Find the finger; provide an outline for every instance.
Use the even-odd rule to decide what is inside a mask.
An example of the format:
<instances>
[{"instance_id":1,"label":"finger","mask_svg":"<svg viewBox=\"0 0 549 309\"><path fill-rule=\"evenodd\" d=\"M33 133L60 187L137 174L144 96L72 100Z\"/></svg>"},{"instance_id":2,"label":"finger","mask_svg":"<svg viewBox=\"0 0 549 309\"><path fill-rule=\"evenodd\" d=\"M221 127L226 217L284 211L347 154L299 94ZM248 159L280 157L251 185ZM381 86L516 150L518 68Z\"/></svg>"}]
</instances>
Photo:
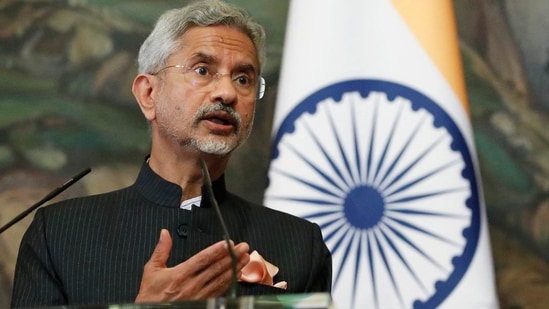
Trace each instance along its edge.
<instances>
[{"instance_id":1,"label":"finger","mask_svg":"<svg viewBox=\"0 0 549 309\"><path fill-rule=\"evenodd\" d=\"M229 256L229 253L227 245L225 241L220 241L200 251L191 257L187 260L188 264L192 264L196 273L200 273L211 266L218 263L221 260Z\"/></svg>"},{"instance_id":2,"label":"finger","mask_svg":"<svg viewBox=\"0 0 549 309\"><path fill-rule=\"evenodd\" d=\"M166 281L169 286L169 282L163 279L161 274L166 268L166 262L170 253L172 245L172 240L168 230L162 229L160 233L160 236L156 246L149 260L144 266L143 274L138 294L135 300L136 303L147 302L151 302L164 300L166 299L161 297L165 294L167 284L162 284Z\"/></svg>"},{"instance_id":3,"label":"finger","mask_svg":"<svg viewBox=\"0 0 549 309\"><path fill-rule=\"evenodd\" d=\"M162 229L160 235L159 239L155 248L147 264L151 263L151 266L156 267L166 267L166 263L169 257L172 246L172 239L169 232L165 229Z\"/></svg>"},{"instance_id":4,"label":"finger","mask_svg":"<svg viewBox=\"0 0 549 309\"><path fill-rule=\"evenodd\" d=\"M203 250L190 259L195 259L203 261L202 267L196 267L197 273L213 266L221 272L226 270L228 268L232 268L232 262L231 251L230 253L226 242L221 241ZM230 241L231 246L237 262L237 267L245 265L249 260L249 245L245 242L234 245L233 241Z\"/></svg>"},{"instance_id":5,"label":"finger","mask_svg":"<svg viewBox=\"0 0 549 309\"><path fill-rule=\"evenodd\" d=\"M234 251L237 256L242 255L248 254L248 253L250 249L249 244L248 244L245 242L241 242L233 247Z\"/></svg>"},{"instance_id":6,"label":"finger","mask_svg":"<svg viewBox=\"0 0 549 309\"><path fill-rule=\"evenodd\" d=\"M250 260L250 256L249 251L250 249L248 244L244 242L240 243L234 247L235 254L237 258L237 275L239 274L241 270Z\"/></svg>"},{"instance_id":7,"label":"finger","mask_svg":"<svg viewBox=\"0 0 549 309\"><path fill-rule=\"evenodd\" d=\"M218 297L224 294L228 291L231 286L233 274L232 276L232 269L228 269L223 272L219 273L208 281L204 283L203 287L199 290L197 294L199 299L204 299L214 297Z\"/></svg>"},{"instance_id":8,"label":"finger","mask_svg":"<svg viewBox=\"0 0 549 309\"><path fill-rule=\"evenodd\" d=\"M226 292L230 286L233 276L238 277L242 268L249 262L250 258L248 253L249 249L249 245L246 243L241 243L233 247L236 259L236 274L233 274L233 261L227 250L227 255L225 255L215 263L211 265L203 271L197 273L195 278L198 284L199 284L204 288L200 289L201 297L213 297L218 296Z\"/></svg>"},{"instance_id":9,"label":"finger","mask_svg":"<svg viewBox=\"0 0 549 309\"><path fill-rule=\"evenodd\" d=\"M217 297L224 294L230 288L233 277L238 278L238 267L236 275L233 273L232 262L232 258L228 255L209 268L197 274L195 278L201 284L202 288L199 292L201 294L200 298Z\"/></svg>"},{"instance_id":10,"label":"finger","mask_svg":"<svg viewBox=\"0 0 549 309\"><path fill-rule=\"evenodd\" d=\"M232 261L226 241L220 241L202 250L184 262L175 266L173 270L186 280L188 284L194 287L192 292L193 298L201 299L209 297L218 297L227 291L230 285L233 274ZM249 246L246 242L234 246L232 240L231 242L237 261L237 276L239 271L249 260ZM192 270L191 274L188 270ZM185 292L182 294L189 294Z\"/></svg>"}]
</instances>

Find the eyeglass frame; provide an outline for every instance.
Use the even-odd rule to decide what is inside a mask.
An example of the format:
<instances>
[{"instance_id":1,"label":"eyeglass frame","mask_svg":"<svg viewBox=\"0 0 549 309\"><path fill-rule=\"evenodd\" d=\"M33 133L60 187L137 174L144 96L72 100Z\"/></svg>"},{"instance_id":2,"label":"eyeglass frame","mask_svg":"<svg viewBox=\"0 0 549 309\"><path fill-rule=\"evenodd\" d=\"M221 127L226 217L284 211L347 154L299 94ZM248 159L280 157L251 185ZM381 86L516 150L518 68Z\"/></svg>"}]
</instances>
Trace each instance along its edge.
<instances>
[{"instance_id":1,"label":"eyeglass frame","mask_svg":"<svg viewBox=\"0 0 549 309\"><path fill-rule=\"evenodd\" d=\"M261 100L264 96L266 86L266 82L263 76L259 75L257 80L256 91L256 97L255 95L256 100ZM192 70L191 66L185 65L177 64L175 65L171 65L164 67L161 69L153 73L149 73L152 75L156 75L167 69L174 68L184 69L183 73L184 77L188 72ZM216 72L213 76L213 80L215 81L219 81L221 77L225 75L229 75L232 73L224 73Z\"/></svg>"}]
</instances>

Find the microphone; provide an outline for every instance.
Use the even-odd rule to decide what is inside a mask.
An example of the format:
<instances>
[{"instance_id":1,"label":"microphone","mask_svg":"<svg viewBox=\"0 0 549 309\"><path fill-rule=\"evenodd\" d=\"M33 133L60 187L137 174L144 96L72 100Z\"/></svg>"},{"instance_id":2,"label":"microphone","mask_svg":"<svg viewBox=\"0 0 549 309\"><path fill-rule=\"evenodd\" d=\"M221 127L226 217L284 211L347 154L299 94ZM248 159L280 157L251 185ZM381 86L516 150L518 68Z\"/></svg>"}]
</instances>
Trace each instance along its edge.
<instances>
[{"instance_id":1,"label":"microphone","mask_svg":"<svg viewBox=\"0 0 549 309\"><path fill-rule=\"evenodd\" d=\"M85 169L52 191L44 197L39 201L21 213L9 222L0 228L0 234L2 233L14 224L21 220L29 214L34 210L46 202L52 199L59 194L65 190L83 177L91 171L90 167Z\"/></svg>"},{"instance_id":2,"label":"microphone","mask_svg":"<svg viewBox=\"0 0 549 309\"><path fill-rule=\"evenodd\" d=\"M231 246L229 233L217 202L214 195L211 179L208 171L207 166L203 158L200 158L200 162L203 176L204 197L208 199L214 208L217 215L218 220L222 228L224 234L224 238L227 244L231 260L232 269L232 273L230 289L229 296L230 299L236 299L237 269L237 258L232 246Z\"/></svg>"}]
</instances>

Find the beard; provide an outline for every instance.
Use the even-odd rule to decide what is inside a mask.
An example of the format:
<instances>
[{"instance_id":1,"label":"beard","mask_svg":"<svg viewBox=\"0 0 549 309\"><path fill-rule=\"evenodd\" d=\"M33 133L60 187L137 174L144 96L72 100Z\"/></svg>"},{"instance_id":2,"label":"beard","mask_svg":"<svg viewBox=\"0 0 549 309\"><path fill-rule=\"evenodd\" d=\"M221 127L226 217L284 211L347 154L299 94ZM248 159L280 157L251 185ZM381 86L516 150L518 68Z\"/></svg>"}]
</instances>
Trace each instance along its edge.
<instances>
[{"instance_id":1,"label":"beard","mask_svg":"<svg viewBox=\"0 0 549 309\"><path fill-rule=\"evenodd\" d=\"M171 113L167 107L168 103L165 101L157 105L157 112L161 119L170 119L170 121L159 121L158 126L161 132L170 139L175 141L182 147L189 148L209 154L223 156L231 153L249 137L253 121L253 117L248 125L243 126L241 116L234 110L232 106L217 102L211 105L202 106L195 114L192 119L192 124L190 128L179 129L175 124L181 124L185 123L185 117L179 113ZM186 133L191 132L198 132L199 128L199 124L205 115L216 111L223 111L229 114L233 121L235 129L234 133L230 136L221 136L210 134L206 137L202 137Z\"/></svg>"},{"instance_id":2,"label":"beard","mask_svg":"<svg viewBox=\"0 0 549 309\"><path fill-rule=\"evenodd\" d=\"M249 137L251 125L253 121L248 125L244 127L242 125L242 118L230 105L226 105L220 102L217 102L213 105L203 106L198 110L193 119L193 128L198 128L199 123L203 117L209 113L217 111L223 111L229 114L233 121L235 128L235 134L229 138L223 138L219 139L214 134L200 140L196 139L190 139L191 144L202 152L217 155L227 155L233 151Z\"/></svg>"},{"instance_id":3,"label":"beard","mask_svg":"<svg viewBox=\"0 0 549 309\"><path fill-rule=\"evenodd\" d=\"M214 138L208 138L208 139L201 141L194 139L189 139L187 145L187 146L191 146L205 153L216 155L226 155L230 153L235 149L237 145L233 145L224 141L215 140Z\"/></svg>"}]
</instances>

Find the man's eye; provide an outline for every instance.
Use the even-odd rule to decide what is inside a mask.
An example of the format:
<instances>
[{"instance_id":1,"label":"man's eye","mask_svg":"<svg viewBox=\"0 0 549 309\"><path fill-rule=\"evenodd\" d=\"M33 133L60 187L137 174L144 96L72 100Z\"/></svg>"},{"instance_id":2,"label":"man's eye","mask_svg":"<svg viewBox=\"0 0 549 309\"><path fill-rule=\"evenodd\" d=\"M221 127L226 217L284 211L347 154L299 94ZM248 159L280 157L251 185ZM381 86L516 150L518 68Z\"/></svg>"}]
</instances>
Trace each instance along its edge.
<instances>
[{"instance_id":1,"label":"man's eye","mask_svg":"<svg viewBox=\"0 0 549 309\"><path fill-rule=\"evenodd\" d=\"M236 82L241 85L248 85L250 82L250 78L248 76L244 75L240 75L235 78L235 80Z\"/></svg>"},{"instance_id":2,"label":"man's eye","mask_svg":"<svg viewBox=\"0 0 549 309\"><path fill-rule=\"evenodd\" d=\"M197 67L194 71L198 74L202 76L205 76L209 74L209 72L207 68L205 67Z\"/></svg>"}]
</instances>

